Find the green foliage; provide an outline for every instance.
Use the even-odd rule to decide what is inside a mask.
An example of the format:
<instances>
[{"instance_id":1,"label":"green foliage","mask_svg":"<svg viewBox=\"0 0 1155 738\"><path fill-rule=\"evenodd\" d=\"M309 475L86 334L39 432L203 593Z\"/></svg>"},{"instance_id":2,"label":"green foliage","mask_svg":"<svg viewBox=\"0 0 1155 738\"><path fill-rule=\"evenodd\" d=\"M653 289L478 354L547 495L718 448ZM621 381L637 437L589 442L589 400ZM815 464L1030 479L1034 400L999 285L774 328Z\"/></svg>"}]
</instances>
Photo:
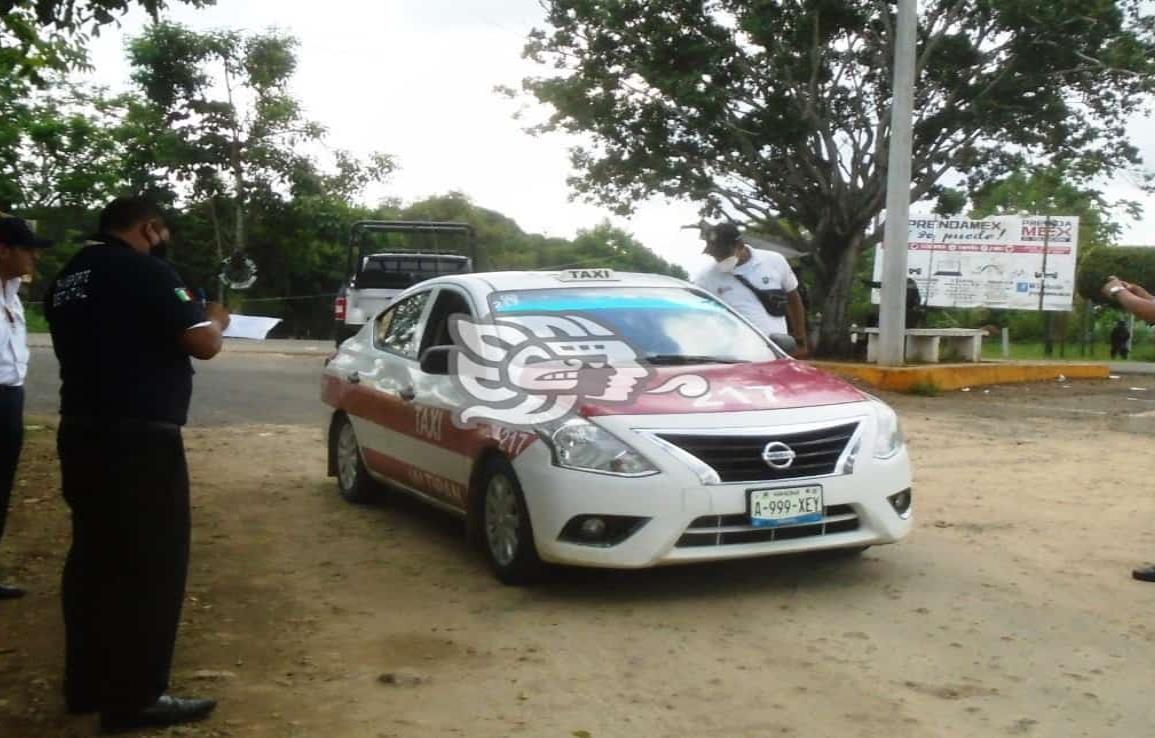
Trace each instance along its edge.
<instances>
[{"instance_id":1,"label":"green foliage","mask_svg":"<svg viewBox=\"0 0 1155 738\"><path fill-rule=\"evenodd\" d=\"M636 202L652 195L686 197L701 203L705 213L728 212L769 227L773 234L815 254L815 293L823 307L823 336L842 336L858 254L882 236L870 230L884 203L895 30L894 3L839 0L774 3L761 0L669 0L658 5L648 0L547 0L546 28L533 31L525 51L547 71L523 82L523 90L555 111L537 130L584 134L592 143L574 151L576 192L628 213ZM912 194L914 201L943 196L943 208L960 209L961 197L942 188L946 173L958 175L968 195L1034 161L1058 165L1079 183L1138 161L1137 150L1126 140L1125 121L1144 106L1155 79L1155 25L1137 0L929 0L920 4Z\"/></svg>"},{"instance_id":2,"label":"green foliage","mask_svg":"<svg viewBox=\"0 0 1155 738\"><path fill-rule=\"evenodd\" d=\"M35 304L25 305L25 320L28 333L45 333L49 332L47 320L44 316L42 306Z\"/></svg>"},{"instance_id":3,"label":"green foliage","mask_svg":"<svg viewBox=\"0 0 1155 738\"><path fill-rule=\"evenodd\" d=\"M405 208L400 215L404 219L465 222L474 227L478 240L480 256L478 270L550 269L585 266L607 267L623 271L639 271L665 274L685 279L687 275L683 269L660 258L629 234L605 221L591 229L581 230L573 241L527 234L511 219L497 212L476 206L462 193L451 193L447 195L429 198Z\"/></svg>"},{"instance_id":4,"label":"green foliage","mask_svg":"<svg viewBox=\"0 0 1155 738\"><path fill-rule=\"evenodd\" d=\"M911 394L927 397L939 397L942 393L941 388L931 380L922 380L912 385L909 392Z\"/></svg>"},{"instance_id":5,"label":"green foliage","mask_svg":"<svg viewBox=\"0 0 1155 738\"><path fill-rule=\"evenodd\" d=\"M1098 189L1076 185L1068 173L1056 167L1018 170L996 181L989 182L976 191L971 218L982 218L993 215L1018 214L1079 216L1080 220L1079 235L1080 256L1098 247L1113 244L1122 231L1121 226L1109 219L1109 212L1119 206L1134 218L1139 214L1138 204L1132 202L1108 203Z\"/></svg>"},{"instance_id":6,"label":"green foliage","mask_svg":"<svg viewBox=\"0 0 1155 738\"><path fill-rule=\"evenodd\" d=\"M29 91L12 117L0 125L0 202L14 208L83 207L109 199L122 183L120 154L122 150L118 125L126 105L125 98L108 98L101 89L87 89L58 80L56 86L45 91Z\"/></svg>"},{"instance_id":7,"label":"green foliage","mask_svg":"<svg viewBox=\"0 0 1155 738\"><path fill-rule=\"evenodd\" d=\"M32 316L52 277L94 231L99 208L122 191L149 195L166 207L174 241L169 255L189 286L224 298L231 308L283 318L277 334L326 338L333 333L332 300L346 276L349 225L361 219L417 219L462 221L474 225L480 241L479 269L532 269L586 265L686 276L682 270L653 254L629 234L604 222L570 240L525 233L511 218L476 205L459 193L427 198L404 207L394 201L372 208L358 203L366 187L389 176L396 164L389 155L377 153L363 159L337 150L328 168L303 153L301 144L320 139L324 130L305 119L288 85L296 65L294 39L274 33L247 35L231 31L199 33L171 24L157 24L130 42L128 51L136 92L112 98L102 90L67 84L62 75L48 75L46 90L16 79L0 79L0 206L37 221L39 231L58 243L43 255L27 297ZM222 256L241 246L259 267L258 283L245 292L224 292L217 276Z\"/></svg>"},{"instance_id":8,"label":"green foliage","mask_svg":"<svg viewBox=\"0 0 1155 738\"><path fill-rule=\"evenodd\" d=\"M167 4L167 0L1 0L0 5L0 78L11 76L39 86L48 86L45 71L58 72L86 66L84 46L89 37L98 35L102 27L114 22L133 6L142 7L155 21ZM202 7L213 4L214 0L178 0L195 7Z\"/></svg>"},{"instance_id":9,"label":"green foliage","mask_svg":"<svg viewBox=\"0 0 1155 738\"><path fill-rule=\"evenodd\" d=\"M127 49L134 79L143 97L132 116L136 165L144 170L135 177L140 182L162 190L174 179L189 183L194 197L231 198L233 207L229 248L243 251L246 247L245 210L251 198L273 196L300 179L317 176L313 162L297 152L302 144L322 138L323 128L303 118L300 104L287 89L296 67L294 38L274 32L247 36L234 31L196 32L176 24L160 23L130 41ZM217 242L227 240L223 233L216 233Z\"/></svg>"},{"instance_id":10,"label":"green foliage","mask_svg":"<svg viewBox=\"0 0 1155 738\"><path fill-rule=\"evenodd\" d=\"M1078 294L1087 299L1099 303L1107 302L1100 291L1110 276L1117 276L1121 279L1155 289L1155 249L1139 247L1105 247L1096 249L1085 255L1081 262L1077 277L1076 287Z\"/></svg>"}]
</instances>

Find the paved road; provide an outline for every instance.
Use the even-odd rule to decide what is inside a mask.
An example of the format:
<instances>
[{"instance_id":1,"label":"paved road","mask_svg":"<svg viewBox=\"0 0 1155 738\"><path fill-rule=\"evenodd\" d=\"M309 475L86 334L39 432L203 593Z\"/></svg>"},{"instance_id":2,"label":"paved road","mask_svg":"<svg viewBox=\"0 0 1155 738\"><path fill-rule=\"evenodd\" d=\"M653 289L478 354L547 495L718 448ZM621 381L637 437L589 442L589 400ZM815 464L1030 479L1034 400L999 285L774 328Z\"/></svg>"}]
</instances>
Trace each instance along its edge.
<instances>
[{"instance_id":1,"label":"paved road","mask_svg":"<svg viewBox=\"0 0 1155 738\"><path fill-rule=\"evenodd\" d=\"M319 399L319 374L323 358L334 350L331 342L282 340L262 341L228 340L224 353L210 362L195 362L197 373L189 424L209 426L250 423L301 424L320 424L325 414ZM1149 377L1132 376L1128 379L1089 383L1081 382L1064 389L1059 382L1048 390L1009 386L976 390L971 397L978 413L995 415L1072 416L1143 416L1145 432L1155 419L1155 384L1148 387ZM58 370L47 335L31 335L32 363L28 385L28 413L54 415L58 409ZM1155 375L1155 364L1136 362L1110 362L1111 370L1117 375Z\"/></svg>"},{"instance_id":2,"label":"paved road","mask_svg":"<svg viewBox=\"0 0 1155 738\"><path fill-rule=\"evenodd\" d=\"M195 363L194 393L190 413L190 425L211 426L251 423L296 424L321 424L324 413L319 397L319 375L323 355L290 355L282 353L244 353L230 347L213 361ZM54 415L58 412L59 374L55 357L50 348L34 348L27 386L28 393L27 410L29 414Z\"/></svg>"}]
</instances>

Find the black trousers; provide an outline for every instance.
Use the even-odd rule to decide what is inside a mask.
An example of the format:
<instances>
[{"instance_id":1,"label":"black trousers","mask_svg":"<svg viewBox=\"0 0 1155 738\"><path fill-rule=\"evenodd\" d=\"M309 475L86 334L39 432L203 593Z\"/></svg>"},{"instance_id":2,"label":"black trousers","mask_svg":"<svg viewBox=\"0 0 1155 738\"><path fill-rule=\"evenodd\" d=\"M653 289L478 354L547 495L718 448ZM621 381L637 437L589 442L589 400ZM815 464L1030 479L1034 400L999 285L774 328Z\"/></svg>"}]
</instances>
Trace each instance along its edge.
<instances>
[{"instance_id":1,"label":"black trousers","mask_svg":"<svg viewBox=\"0 0 1155 738\"><path fill-rule=\"evenodd\" d=\"M66 637L65 697L69 705L109 713L128 712L152 705L168 688L171 664L186 585L190 531L189 482L182 436L179 426L139 421L102 422L63 417L58 434L63 493L72 513L72 543L64 570L62 592Z\"/></svg>"},{"instance_id":2,"label":"black trousers","mask_svg":"<svg viewBox=\"0 0 1155 738\"><path fill-rule=\"evenodd\" d=\"M12 490L22 447L24 428L23 423L24 387L0 386L0 540L2 540L6 524Z\"/></svg>"}]
</instances>

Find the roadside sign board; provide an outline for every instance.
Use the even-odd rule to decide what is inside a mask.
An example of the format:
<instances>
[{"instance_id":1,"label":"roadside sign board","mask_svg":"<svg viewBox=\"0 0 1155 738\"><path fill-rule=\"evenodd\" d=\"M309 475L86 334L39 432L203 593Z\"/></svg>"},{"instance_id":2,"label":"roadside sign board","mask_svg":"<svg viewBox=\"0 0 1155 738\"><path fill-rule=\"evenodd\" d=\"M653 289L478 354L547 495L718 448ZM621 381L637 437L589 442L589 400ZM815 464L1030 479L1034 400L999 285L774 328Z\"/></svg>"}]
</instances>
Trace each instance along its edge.
<instances>
[{"instance_id":1,"label":"roadside sign board","mask_svg":"<svg viewBox=\"0 0 1155 738\"><path fill-rule=\"evenodd\" d=\"M1040 290L1044 288L1043 307L1049 311L1069 311L1073 309L1079 229L1078 216L997 216L979 220L924 218L912 218L910 222L908 256L908 275L918 286L922 301L930 307L974 308L979 307L1026 310L1038 310ZM874 281L881 282L885 247L875 249ZM879 304L879 289L872 290L872 302Z\"/></svg>"}]
</instances>

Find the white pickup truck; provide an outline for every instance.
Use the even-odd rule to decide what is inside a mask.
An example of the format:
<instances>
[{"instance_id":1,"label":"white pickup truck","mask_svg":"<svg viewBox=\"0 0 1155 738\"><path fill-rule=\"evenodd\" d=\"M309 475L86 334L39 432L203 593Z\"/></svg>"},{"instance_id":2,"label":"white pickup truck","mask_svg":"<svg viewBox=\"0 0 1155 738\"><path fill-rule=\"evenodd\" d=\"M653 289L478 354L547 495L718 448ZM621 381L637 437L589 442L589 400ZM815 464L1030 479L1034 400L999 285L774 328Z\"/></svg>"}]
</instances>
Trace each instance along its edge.
<instances>
[{"instance_id":1,"label":"white pickup truck","mask_svg":"<svg viewBox=\"0 0 1155 738\"><path fill-rule=\"evenodd\" d=\"M437 276L474 272L476 256L476 237L471 226L461 223L426 221L357 221L351 228L346 280L339 289L334 306L336 345L342 343L393 301L395 296L412 285Z\"/></svg>"}]
</instances>

